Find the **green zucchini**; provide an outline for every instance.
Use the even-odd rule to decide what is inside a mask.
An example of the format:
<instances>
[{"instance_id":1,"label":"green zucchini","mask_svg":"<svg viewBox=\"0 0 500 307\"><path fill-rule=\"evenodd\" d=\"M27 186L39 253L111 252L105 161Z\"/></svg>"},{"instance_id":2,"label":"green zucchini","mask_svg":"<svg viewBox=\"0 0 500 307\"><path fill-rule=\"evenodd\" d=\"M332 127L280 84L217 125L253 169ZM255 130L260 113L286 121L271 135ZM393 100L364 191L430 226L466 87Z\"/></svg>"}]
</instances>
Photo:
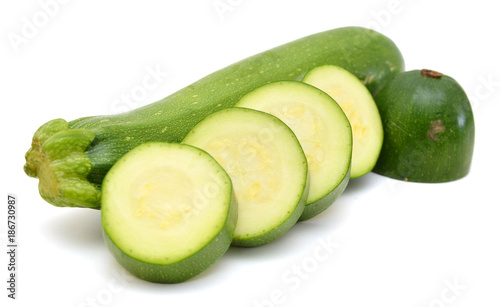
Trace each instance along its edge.
<instances>
[{"instance_id":1,"label":"green zucchini","mask_svg":"<svg viewBox=\"0 0 500 307\"><path fill-rule=\"evenodd\" d=\"M307 161L301 146L295 135L289 127L277 118L267 113L245 108L228 108L208 116L198 124L190 131L182 142L202 149L212 155L227 172L232 180L235 194L238 204L238 219L232 244L236 246L252 247L269 243L287 232L297 221L303 212L308 193L309 182Z\"/></svg>"},{"instance_id":2,"label":"green zucchini","mask_svg":"<svg viewBox=\"0 0 500 307\"><path fill-rule=\"evenodd\" d=\"M372 96L365 86L353 75L348 71L340 67L333 65L324 65L315 68L306 74L302 82L310 84L324 91L332 97L342 108L350 122L352 129L353 143L351 171L350 176L353 178L359 177L371 171L376 163L382 146L383 138L383 131L381 119L375 102Z\"/></svg>"},{"instance_id":3,"label":"green zucchini","mask_svg":"<svg viewBox=\"0 0 500 307\"><path fill-rule=\"evenodd\" d=\"M307 158L310 177L310 187L305 209L299 220L307 220L317 215L327 209L341 195L348 183L352 149L352 136L350 123L341 108L332 98L322 91L310 85L296 81L279 81L262 86L247 94L235 106L256 109L273 115L277 117L290 127L297 137Z\"/></svg>"},{"instance_id":4,"label":"green zucchini","mask_svg":"<svg viewBox=\"0 0 500 307\"><path fill-rule=\"evenodd\" d=\"M118 159L133 148L145 142L154 141L180 142L195 125L211 113L233 106L243 95L260 86L274 81L289 80L300 80L306 72L319 65L332 64L340 66L350 71L365 84L372 94L377 93L384 84L405 68L402 56L395 44L386 36L369 29L357 27L346 27L331 30L312 35L255 55L213 73L159 101L125 113L114 115L85 117L68 122L62 119L57 119L44 124L35 132L31 148L26 155L25 173L30 176L39 178L39 190L42 197L50 203L56 206L99 208L101 195L100 188L104 176Z\"/></svg>"},{"instance_id":5,"label":"green zucchini","mask_svg":"<svg viewBox=\"0 0 500 307\"><path fill-rule=\"evenodd\" d=\"M106 245L117 261L132 274L147 281L162 283L175 283L184 281L203 272L220 258L230 246L237 219L237 204L232 193L232 183L224 169L207 153L193 146L155 142L142 144L123 156L110 170L103 181L103 196L101 210L102 227Z\"/></svg>"},{"instance_id":6,"label":"green zucchini","mask_svg":"<svg viewBox=\"0 0 500 307\"><path fill-rule=\"evenodd\" d=\"M466 176L470 168L473 154L475 129L472 108L465 92L456 80L450 77L434 71L426 70L415 70L398 74L375 98L383 121L384 131L384 141L381 153L374 172L393 178L406 181L436 183L456 180Z\"/></svg>"}]
</instances>

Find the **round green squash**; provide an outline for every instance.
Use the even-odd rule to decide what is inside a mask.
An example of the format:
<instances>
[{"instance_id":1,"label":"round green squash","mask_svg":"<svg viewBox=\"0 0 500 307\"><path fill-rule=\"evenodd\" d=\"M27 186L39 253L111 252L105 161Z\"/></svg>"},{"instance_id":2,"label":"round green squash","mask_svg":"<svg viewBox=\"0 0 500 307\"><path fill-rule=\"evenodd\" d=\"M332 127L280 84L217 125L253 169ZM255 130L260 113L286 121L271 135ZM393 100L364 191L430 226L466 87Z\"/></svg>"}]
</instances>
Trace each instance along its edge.
<instances>
[{"instance_id":1,"label":"round green squash","mask_svg":"<svg viewBox=\"0 0 500 307\"><path fill-rule=\"evenodd\" d=\"M432 183L452 181L466 176L469 171L473 155L475 128L472 109L466 94L457 81L450 77L435 71L425 69L405 72L399 74L382 89L375 98L383 122L384 134L384 140L380 156L374 169L376 173L396 179L407 181Z\"/></svg>"}]
</instances>

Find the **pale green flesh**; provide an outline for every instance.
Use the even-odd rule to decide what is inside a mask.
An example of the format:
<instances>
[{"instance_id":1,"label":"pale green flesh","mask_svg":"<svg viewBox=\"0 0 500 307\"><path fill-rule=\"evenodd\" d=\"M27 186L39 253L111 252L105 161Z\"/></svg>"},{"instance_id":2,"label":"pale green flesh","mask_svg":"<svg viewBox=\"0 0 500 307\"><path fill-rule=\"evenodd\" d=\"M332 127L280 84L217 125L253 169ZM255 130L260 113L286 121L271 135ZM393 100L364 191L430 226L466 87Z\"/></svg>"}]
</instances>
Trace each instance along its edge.
<instances>
[{"instance_id":1,"label":"pale green flesh","mask_svg":"<svg viewBox=\"0 0 500 307\"><path fill-rule=\"evenodd\" d=\"M359 177L371 171L375 165L381 149L383 138L383 131L381 119L376 105L371 94L363 84L353 75L349 72L339 67L331 65L325 65L316 68L307 73L302 82L310 84L322 90L328 94L341 106L350 122L352 128L353 142L353 146L351 172L351 177Z\"/></svg>"},{"instance_id":2,"label":"pale green flesh","mask_svg":"<svg viewBox=\"0 0 500 307\"><path fill-rule=\"evenodd\" d=\"M225 225L231 200L231 182L224 170L205 152L187 145L160 143L148 143L140 146L126 155L115 164L105 179L103 190L102 217L104 230L117 247L129 256L147 263L162 264L166 265L178 262L194 254L213 240Z\"/></svg>"},{"instance_id":3,"label":"pale green flesh","mask_svg":"<svg viewBox=\"0 0 500 307\"><path fill-rule=\"evenodd\" d=\"M326 196L338 186L348 173L351 159L352 143L351 127L348 120L342 110L331 97L314 87L301 82L283 81L269 84L261 87L245 95L235 106L259 110L273 115L279 118L290 127L297 137L307 158L310 177L310 188L306 206L319 200Z\"/></svg>"},{"instance_id":4,"label":"pale green flesh","mask_svg":"<svg viewBox=\"0 0 500 307\"><path fill-rule=\"evenodd\" d=\"M227 172L231 178L238 205L238 219L234 236L236 241L256 240L283 225L292 215L297 217L301 215L294 214L296 210L304 210L303 196L307 181L307 162L298 141L291 131L285 124L275 117L265 113L243 108L231 108L218 112L208 117L196 126L186 137L182 142L205 150L215 158ZM259 241L259 245L267 242Z\"/></svg>"}]
</instances>

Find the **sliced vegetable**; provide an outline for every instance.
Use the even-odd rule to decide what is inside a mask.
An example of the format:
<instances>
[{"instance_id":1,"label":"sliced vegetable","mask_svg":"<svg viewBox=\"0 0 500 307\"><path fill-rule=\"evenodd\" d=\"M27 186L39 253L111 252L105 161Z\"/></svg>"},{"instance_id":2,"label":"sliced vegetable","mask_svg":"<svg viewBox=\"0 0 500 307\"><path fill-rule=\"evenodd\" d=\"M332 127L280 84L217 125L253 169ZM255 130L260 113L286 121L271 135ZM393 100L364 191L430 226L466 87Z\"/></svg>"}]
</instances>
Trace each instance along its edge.
<instances>
[{"instance_id":1,"label":"sliced vegetable","mask_svg":"<svg viewBox=\"0 0 500 307\"><path fill-rule=\"evenodd\" d=\"M307 197L309 184L307 161L299 142L289 127L277 118L269 114L251 109L239 108L229 108L210 115L193 128L184 139L183 143L195 146L206 151L214 157L228 173L231 178L238 203L238 219L234 235L233 245L240 246L258 246L268 243L281 236L293 226L302 214Z\"/></svg>"},{"instance_id":2,"label":"sliced vegetable","mask_svg":"<svg viewBox=\"0 0 500 307\"><path fill-rule=\"evenodd\" d=\"M145 142L154 141L180 142L188 132L200 121L208 115L222 109L233 106L243 95L260 86L274 81L287 80L299 80L304 73L319 65L334 64L346 68L364 83L373 94L379 91L386 82L404 69L404 63L400 52L394 43L383 35L372 30L358 27L346 27L323 32L306 37L253 56L218 71L157 102L129 112L115 115L85 117L69 122L59 119L49 122L41 127L34 135L32 145L26 156L25 172L30 176L39 178L39 191L43 198L55 206L100 208L100 187L103 177L118 159L133 148ZM52 154L44 150L56 143L61 154ZM73 161L73 155L78 156L78 161ZM75 135L70 130L79 130Z\"/></svg>"},{"instance_id":3,"label":"sliced vegetable","mask_svg":"<svg viewBox=\"0 0 500 307\"><path fill-rule=\"evenodd\" d=\"M466 94L457 81L450 77L434 71L426 70L415 70L399 74L377 95L376 100L384 124L384 142L378 162L374 170L377 173L400 180L432 183L456 180L465 176L469 171L473 154L475 129L472 109Z\"/></svg>"},{"instance_id":4,"label":"sliced vegetable","mask_svg":"<svg viewBox=\"0 0 500 307\"><path fill-rule=\"evenodd\" d=\"M233 196L231 180L222 167L206 152L188 145L161 143L146 143L136 148L125 155L115 164L105 177L103 184L102 213L102 223L105 242L115 259L132 274L147 281L163 283L175 283L184 281L204 271L219 259L226 251L230 245L237 219L237 205Z\"/></svg>"},{"instance_id":5,"label":"sliced vegetable","mask_svg":"<svg viewBox=\"0 0 500 307\"><path fill-rule=\"evenodd\" d=\"M259 110L273 115L277 117L290 127L297 137L307 158L310 177L310 187L305 209L299 220L305 220L313 217L325 210L341 195L348 183L352 149L352 140L351 127L347 118L337 103L329 96L317 88L298 81L281 81L262 86L244 96L235 106Z\"/></svg>"},{"instance_id":6,"label":"sliced vegetable","mask_svg":"<svg viewBox=\"0 0 500 307\"><path fill-rule=\"evenodd\" d=\"M376 105L371 94L363 84L350 72L340 67L332 65L325 65L313 69L307 73L303 80L304 82L312 85L324 91L332 97L342 108L350 122L352 128L353 138L353 146L351 172L350 176L353 178L361 176L371 171L375 165L379 156L383 140L383 133L381 119Z\"/></svg>"}]
</instances>

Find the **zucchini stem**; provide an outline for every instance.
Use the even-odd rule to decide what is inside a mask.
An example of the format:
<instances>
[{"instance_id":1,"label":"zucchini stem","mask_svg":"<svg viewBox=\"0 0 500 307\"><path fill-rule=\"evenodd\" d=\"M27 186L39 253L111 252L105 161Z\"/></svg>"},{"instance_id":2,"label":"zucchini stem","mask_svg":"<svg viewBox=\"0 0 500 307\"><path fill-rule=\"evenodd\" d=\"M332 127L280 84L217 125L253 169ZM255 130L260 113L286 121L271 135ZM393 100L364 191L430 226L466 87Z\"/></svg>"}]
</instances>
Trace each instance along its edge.
<instances>
[{"instance_id":1,"label":"zucchini stem","mask_svg":"<svg viewBox=\"0 0 500 307\"><path fill-rule=\"evenodd\" d=\"M32 146L25 155L26 161L23 169L28 176L39 178L39 192L43 199L55 206L62 207L81 207L99 209L101 193L99 186L87 181L87 176L91 169L91 161L85 154L85 150L95 137L94 133L86 129L69 129L67 121L61 119L55 119L44 124L36 131L33 137Z\"/></svg>"},{"instance_id":2,"label":"zucchini stem","mask_svg":"<svg viewBox=\"0 0 500 307\"><path fill-rule=\"evenodd\" d=\"M424 77L429 78L433 78L435 79L440 78L444 75L442 73L435 71L426 69L422 69L420 72L420 74Z\"/></svg>"}]
</instances>

